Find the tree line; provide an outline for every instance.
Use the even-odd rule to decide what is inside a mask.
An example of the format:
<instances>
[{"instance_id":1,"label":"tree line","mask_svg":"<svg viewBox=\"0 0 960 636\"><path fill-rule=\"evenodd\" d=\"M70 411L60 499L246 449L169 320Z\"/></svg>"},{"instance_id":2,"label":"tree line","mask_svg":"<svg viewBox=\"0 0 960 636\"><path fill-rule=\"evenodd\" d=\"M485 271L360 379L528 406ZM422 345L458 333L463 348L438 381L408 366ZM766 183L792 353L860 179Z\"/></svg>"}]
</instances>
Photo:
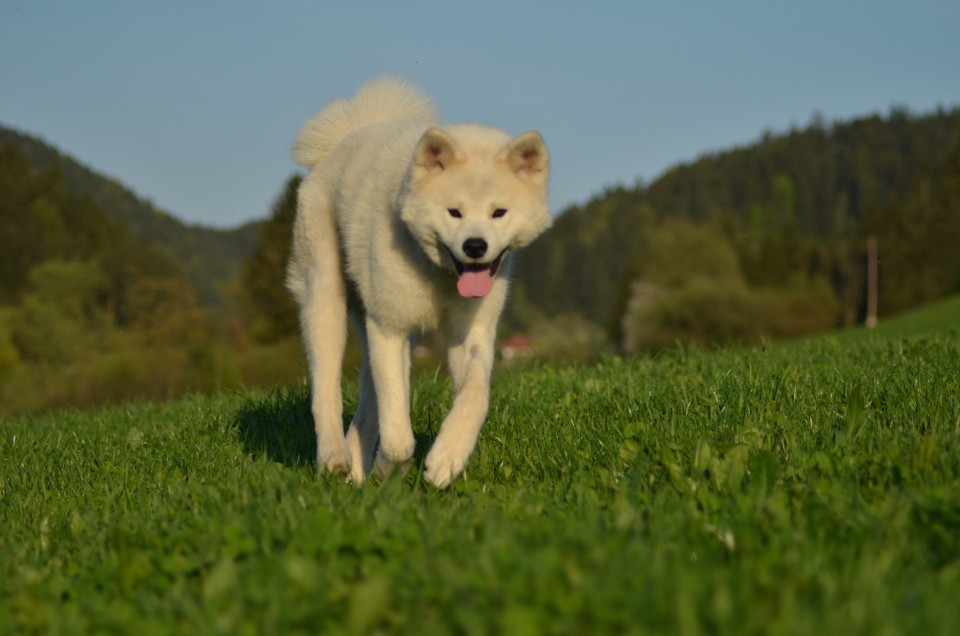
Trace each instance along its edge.
<instances>
[{"instance_id":1,"label":"tree line","mask_svg":"<svg viewBox=\"0 0 960 636\"><path fill-rule=\"evenodd\" d=\"M202 268L202 261L185 257L203 245L220 242L205 258L233 253L246 229L223 231L162 222L170 230L157 239L127 221L122 210L144 205L125 189L49 149L42 163L16 140L0 141L0 416L71 406L84 406L135 399L165 399L178 394L296 383L303 373L303 361L296 335L288 330L284 339L263 331L257 312L271 310L252 307L251 279L244 269L255 271L266 257L254 234L248 250L235 266ZM121 211L106 208L95 193L111 192L124 202ZM278 264L272 275L279 288L279 304L292 302L283 297L282 266ZM290 320L296 322L296 310L289 309Z\"/></svg>"},{"instance_id":2,"label":"tree line","mask_svg":"<svg viewBox=\"0 0 960 636\"><path fill-rule=\"evenodd\" d=\"M21 153L33 171L39 172L55 166L61 186L77 196L83 196L94 203L110 219L120 222L134 238L148 242L166 252L208 305L229 304L232 300L229 287L239 274L243 262L250 253L259 231L259 222L251 222L229 230L223 230L185 223L136 194L116 180L98 173L34 136L0 125L0 143L8 143Z\"/></svg>"},{"instance_id":3,"label":"tree line","mask_svg":"<svg viewBox=\"0 0 960 636\"><path fill-rule=\"evenodd\" d=\"M821 118L783 134L766 133L756 144L704 156L671 169L652 183L613 188L558 215L554 228L517 255L516 280L500 334L529 333L539 356L581 361L603 352L637 354L686 342L733 343L814 333L861 321L865 310L865 237L875 236L879 247L879 307L881 318L960 290L960 108L917 116L895 109L891 113L827 125ZM300 176L294 175L281 187L268 219L230 232L186 226L126 190L31 137L0 129L0 414L139 398L161 399L178 393L294 383L304 375L296 306L283 285ZM222 261L219 267L203 265L212 257Z\"/></svg>"},{"instance_id":4,"label":"tree line","mask_svg":"<svg viewBox=\"0 0 960 636\"><path fill-rule=\"evenodd\" d=\"M808 126L782 134L766 133L753 145L702 156L693 162L674 167L652 183L612 189L561 214L550 232L518 255L516 292L511 318L518 329L576 314L603 329L612 350L651 350L680 341L742 341L798 335L858 323L865 313L865 238L876 235L880 252L879 307L881 316L896 313L960 290L960 190L960 109L941 110L917 117L897 108L885 116L876 115L828 125L818 116Z\"/></svg>"},{"instance_id":5,"label":"tree line","mask_svg":"<svg viewBox=\"0 0 960 636\"><path fill-rule=\"evenodd\" d=\"M89 194L77 194L67 185L62 164L56 160L40 171L33 168L26 154L9 142L0 144L0 413L134 397L163 397L182 390L207 388L217 383L210 344L214 331L213 313L203 305L197 288L189 282L171 254L151 241L133 236L128 226L110 217Z\"/></svg>"}]
</instances>

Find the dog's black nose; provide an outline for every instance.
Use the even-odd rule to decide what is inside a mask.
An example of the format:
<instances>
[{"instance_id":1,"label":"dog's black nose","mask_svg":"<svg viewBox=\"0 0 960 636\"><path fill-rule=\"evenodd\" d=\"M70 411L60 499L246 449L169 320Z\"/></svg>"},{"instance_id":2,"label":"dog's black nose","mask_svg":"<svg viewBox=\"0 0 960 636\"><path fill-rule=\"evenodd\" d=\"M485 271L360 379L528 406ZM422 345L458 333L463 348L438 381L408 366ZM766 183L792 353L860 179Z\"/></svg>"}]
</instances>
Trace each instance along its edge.
<instances>
[{"instance_id":1,"label":"dog's black nose","mask_svg":"<svg viewBox=\"0 0 960 636\"><path fill-rule=\"evenodd\" d=\"M488 247L486 241L481 238L469 238L464 241L462 248L465 255L470 258L481 258L486 252Z\"/></svg>"}]
</instances>

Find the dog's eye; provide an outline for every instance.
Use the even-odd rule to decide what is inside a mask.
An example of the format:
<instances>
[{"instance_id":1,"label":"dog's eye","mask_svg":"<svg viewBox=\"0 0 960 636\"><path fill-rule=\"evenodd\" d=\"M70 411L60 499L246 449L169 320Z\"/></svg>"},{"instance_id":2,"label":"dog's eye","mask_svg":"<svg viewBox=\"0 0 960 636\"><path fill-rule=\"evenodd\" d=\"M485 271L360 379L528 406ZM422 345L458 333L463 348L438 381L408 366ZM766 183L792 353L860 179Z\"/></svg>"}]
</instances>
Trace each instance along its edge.
<instances>
[{"instance_id":1,"label":"dog's eye","mask_svg":"<svg viewBox=\"0 0 960 636\"><path fill-rule=\"evenodd\" d=\"M456 218L460 218L463 216L462 215L459 209L453 208L448 208L448 212L451 217Z\"/></svg>"},{"instance_id":2,"label":"dog's eye","mask_svg":"<svg viewBox=\"0 0 960 636\"><path fill-rule=\"evenodd\" d=\"M507 212L509 210L502 208L497 208L493 213L492 217L496 219L496 218L500 218L504 216Z\"/></svg>"}]
</instances>

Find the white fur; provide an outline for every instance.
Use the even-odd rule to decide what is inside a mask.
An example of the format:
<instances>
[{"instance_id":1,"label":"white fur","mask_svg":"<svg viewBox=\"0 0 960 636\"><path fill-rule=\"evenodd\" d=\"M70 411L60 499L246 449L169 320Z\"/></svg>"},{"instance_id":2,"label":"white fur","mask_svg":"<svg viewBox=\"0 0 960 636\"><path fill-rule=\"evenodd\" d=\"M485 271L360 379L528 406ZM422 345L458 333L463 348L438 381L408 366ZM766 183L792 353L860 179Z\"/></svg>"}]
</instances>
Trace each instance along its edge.
<instances>
[{"instance_id":1,"label":"white fur","mask_svg":"<svg viewBox=\"0 0 960 636\"><path fill-rule=\"evenodd\" d=\"M410 420L410 337L417 331L445 326L449 333L448 362L456 393L451 411L445 419L425 463L425 479L442 489L464 470L487 413L496 327L507 294L509 254L533 240L552 223L546 200L547 149L537 132L512 138L498 129L470 124L438 127L432 103L418 90L398 80L386 78L364 85L352 101L335 100L307 122L294 143L295 158L310 169L300 188L287 285L300 304L302 332L312 380L312 409L317 436L319 469L347 473L359 485L373 469L382 475L409 464L415 447ZM365 352L358 409L345 436L342 427L341 364L347 336L348 307ZM454 260L486 265L508 250L487 296L465 299L458 294ZM482 238L488 246L484 256L471 259L464 251L465 240Z\"/></svg>"}]
</instances>

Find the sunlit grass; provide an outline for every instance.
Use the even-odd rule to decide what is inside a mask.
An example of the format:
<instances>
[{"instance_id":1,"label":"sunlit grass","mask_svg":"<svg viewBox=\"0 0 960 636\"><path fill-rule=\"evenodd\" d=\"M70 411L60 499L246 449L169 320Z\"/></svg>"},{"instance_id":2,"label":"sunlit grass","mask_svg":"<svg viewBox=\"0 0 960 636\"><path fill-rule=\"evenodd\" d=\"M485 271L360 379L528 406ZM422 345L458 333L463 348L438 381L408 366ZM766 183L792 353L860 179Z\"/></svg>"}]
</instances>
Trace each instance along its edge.
<instances>
[{"instance_id":1,"label":"sunlit grass","mask_svg":"<svg viewBox=\"0 0 960 636\"><path fill-rule=\"evenodd\" d=\"M882 317L877 326L871 329L860 327L843 332L839 335L844 338L885 337L899 337L922 334L931 331L947 329L960 326L960 293L904 313L888 317Z\"/></svg>"},{"instance_id":2,"label":"sunlit grass","mask_svg":"<svg viewBox=\"0 0 960 636\"><path fill-rule=\"evenodd\" d=\"M910 338L818 339L779 348L677 353L633 361L612 359L584 368L498 371L491 411L467 475L441 493L421 482L422 459L446 411L452 392L442 375L415 381L413 403L419 458L407 476L358 489L313 471L314 448L306 389L250 396L230 395L0 422L0 630L6 632L401 633L960 633L960 332L949 328ZM348 385L346 413L355 407L356 388Z\"/></svg>"}]
</instances>

